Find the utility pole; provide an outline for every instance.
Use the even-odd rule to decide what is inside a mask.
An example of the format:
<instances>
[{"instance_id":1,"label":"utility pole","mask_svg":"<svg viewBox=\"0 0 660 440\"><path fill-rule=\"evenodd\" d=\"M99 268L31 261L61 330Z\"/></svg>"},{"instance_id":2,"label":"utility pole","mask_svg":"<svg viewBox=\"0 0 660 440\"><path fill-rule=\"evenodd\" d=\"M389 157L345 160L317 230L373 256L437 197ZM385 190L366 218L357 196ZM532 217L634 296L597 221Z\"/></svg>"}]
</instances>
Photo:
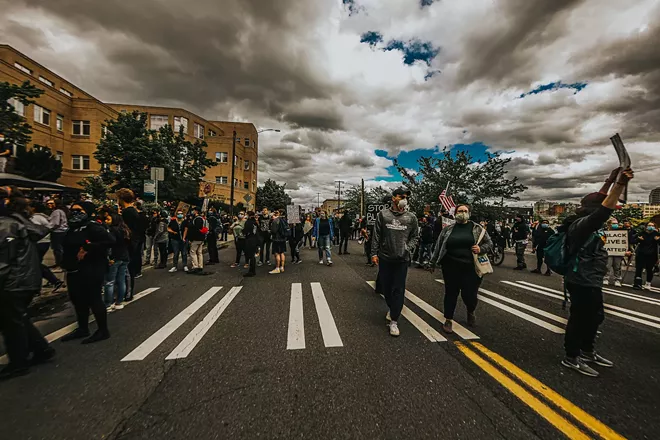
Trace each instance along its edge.
<instances>
[{"instance_id":1,"label":"utility pole","mask_svg":"<svg viewBox=\"0 0 660 440\"><path fill-rule=\"evenodd\" d=\"M235 179L236 158L236 137L237 135L236 130L233 130L232 150L231 173L231 179L230 186L231 184L230 193L230 216L234 217L233 216L234 210L234 205L235 187L234 183Z\"/></svg>"},{"instance_id":2,"label":"utility pole","mask_svg":"<svg viewBox=\"0 0 660 440\"><path fill-rule=\"evenodd\" d=\"M320 207L320 193L317 193L317 207L321 208Z\"/></svg>"},{"instance_id":3,"label":"utility pole","mask_svg":"<svg viewBox=\"0 0 660 440\"><path fill-rule=\"evenodd\" d=\"M360 210L360 217L362 218L364 214L364 179L361 179L361 187Z\"/></svg>"},{"instance_id":4,"label":"utility pole","mask_svg":"<svg viewBox=\"0 0 660 440\"><path fill-rule=\"evenodd\" d=\"M344 181L343 181L338 180L334 182L338 184L337 196L338 194L338 202L337 209L338 211L341 210L341 186Z\"/></svg>"}]
</instances>

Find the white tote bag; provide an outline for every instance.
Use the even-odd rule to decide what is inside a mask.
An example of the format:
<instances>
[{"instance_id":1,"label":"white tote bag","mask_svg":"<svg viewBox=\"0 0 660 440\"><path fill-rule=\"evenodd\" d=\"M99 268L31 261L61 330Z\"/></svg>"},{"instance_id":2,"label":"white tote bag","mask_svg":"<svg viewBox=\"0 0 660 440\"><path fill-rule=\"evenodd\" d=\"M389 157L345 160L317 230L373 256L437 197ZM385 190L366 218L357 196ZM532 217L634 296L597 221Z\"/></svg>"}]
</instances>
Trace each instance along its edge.
<instances>
[{"instance_id":1,"label":"white tote bag","mask_svg":"<svg viewBox=\"0 0 660 440\"><path fill-rule=\"evenodd\" d=\"M477 274L480 278L487 274L492 274L493 270L492 266L486 253L481 254L473 254L474 262L475 266L475 270ZM476 244L479 246L485 234L485 228L482 227L482 231Z\"/></svg>"}]
</instances>

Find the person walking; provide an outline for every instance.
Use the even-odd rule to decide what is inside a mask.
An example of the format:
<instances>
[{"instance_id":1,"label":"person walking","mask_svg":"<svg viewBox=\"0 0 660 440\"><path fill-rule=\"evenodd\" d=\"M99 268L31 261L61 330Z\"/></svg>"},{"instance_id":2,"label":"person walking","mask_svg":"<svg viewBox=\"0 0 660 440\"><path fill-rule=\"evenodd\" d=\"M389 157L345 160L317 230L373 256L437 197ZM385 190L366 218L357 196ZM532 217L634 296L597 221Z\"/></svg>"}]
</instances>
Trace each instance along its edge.
<instances>
[{"instance_id":1,"label":"person walking","mask_svg":"<svg viewBox=\"0 0 660 440\"><path fill-rule=\"evenodd\" d=\"M339 222L340 218L339 215L338 210L335 210L332 215L333 224L334 228L333 233L333 244L335 245L339 245L340 243L340 235Z\"/></svg>"},{"instance_id":2,"label":"person walking","mask_svg":"<svg viewBox=\"0 0 660 440\"><path fill-rule=\"evenodd\" d=\"M637 290L650 289L654 274L654 268L658 263L658 246L660 242L660 233L658 233L655 223L649 221L643 233L637 235L637 246L635 254L635 260L636 266L634 283L633 288ZM643 284L642 272L646 270L646 282Z\"/></svg>"},{"instance_id":3,"label":"person walking","mask_svg":"<svg viewBox=\"0 0 660 440\"><path fill-rule=\"evenodd\" d=\"M258 221L260 229L260 253L258 266L263 266L265 259L265 264L271 266L270 257L271 247L272 243L272 239L270 230L271 216L269 212L268 208L263 208L262 213Z\"/></svg>"},{"instance_id":4,"label":"person walking","mask_svg":"<svg viewBox=\"0 0 660 440\"><path fill-rule=\"evenodd\" d=\"M288 227L282 211L277 210L273 212L273 216L270 225L270 231L272 239L272 251L275 256L276 264L276 268L269 272L271 274L278 274L283 273L285 269L286 253L286 244L288 232Z\"/></svg>"},{"instance_id":5,"label":"person walking","mask_svg":"<svg viewBox=\"0 0 660 440\"><path fill-rule=\"evenodd\" d=\"M238 267L240 263L240 256L244 253L245 247L245 237L243 232L246 221L243 214L239 213L238 217L236 217L234 223L229 227L232 231L234 237L236 253L236 257L235 262L230 266L233 268ZM249 267L248 255L245 252L245 259L246 267Z\"/></svg>"},{"instance_id":6,"label":"person walking","mask_svg":"<svg viewBox=\"0 0 660 440\"><path fill-rule=\"evenodd\" d=\"M623 256L617 256L609 255L607 263L607 273L602 284L606 286L612 284L617 287L622 287L622 264L625 257ZM621 229L617 219L612 217L608 222L608 230L613 231L617 231ZM628 243L629 249L625 253L626 258L631 255L630 248L632 244L630 240L630 234L628 233L629 242Z\"/></svg>"},{"instance_id":7,"label":"person walking","mask_svg":"<svg viewBox=\"0 0 660 440\"><path fill-rule=\"evenodd\" d=\"M51 211L49 217L49 221L52 228L51 231L51 247L55 261L56 271L61 271L61 263L63 251L63 244L64 237L68 228L67 217L68 213L61 200L51 199L47 201L47 206Z\"/></svg>"},{"instance_id":8,"label":"person walking","mask_svg":"<svg viewBox=\"0 0 660 440\"><path fill-rule=\"evenodd\" d=\"M604 321L604 312L602 287L606 271L608 254L606 250L603 230L605 223L612 214L622 193L634 175L633 171L629 168L623 171L617 167L611 174L599 192L590 194L583 198L576 214L565 219L558 232L565 233L565 244L569 261L575 261L573 267L567 271L564 282L565 288L571 299L570 314L566 328L564 346L566 355L560 364L587 376L596 377L600 374L588 364L594 364L605 367L613 367L613 363L598 354L595 349L595 341L599 326Z\"/></svg>"},{"instance_id":9,"label":"person walking","mask_svg":"<svg viewBox=\"0 0 660 440\"><path fill-rule=\"evenodd\" d=\"M145 233L144 226L144 222L140 214L135 207L135 196L132 190L127 188L123 188L117 191L116 195L123 220L128 227L130 231L129 260L128 269L130 277L130 285L125 300L130 302L133 298L135 289L135 280L141 276L142 264L142 237Z\"/></svg>"},{"instance_id":10,"label":"person walking","mask_svg":"<svg viewBox=\"0 0 660 440\"><path fill-rule=\"evenodd\" d=\"M418 247L419 251L419 255L418 260L420 268L421 267L427 266L430 262L432 256L433 240L434 230L427 217L422 217L420 225L420 243Z\"/></svg>"},{"instance_id":11,"label":"person walking","mask_svg":"<svg viewBox=\"0 0 660 440\"><path fill-rule=\"evenodd\" d=\"M165 209L160 212L155 234L153 239L154 245L158 252L160 263L154 266L155 269L165 269L166 267L168 256L168 248L169 236L168 232L169 214Z\"/></svg>"},{"instance_id":12,"label":"person walking","mask_svg":"<svg viewBox=\"0 0 660 440\"><path fill-rule=\"evenodd\" d=\"M190 274L202 274L204 266L203 251L203 246L209 230L208 223L201 215L199 208L196 207L192 209L192 220L184 232L184 240L188 240L190 243L189 259L191 263L192 267L187 273Z\"/></svg>"},{"instance_id":13,"label":"person walking","mask_svg":"<svg viewBox=\"0 0 660 440\"><path fill-rule=\"evenodd\" d=\"M217 242L222 232L222 227L220 218L218 216L217 209L214 207L210 207L207 218L209 226L209 232L207 236L207 245L209 256L208 265L220 264L219 257L218 246Z\"/></svg>"},{"instance_id":14,"label":"person walking","mask_svg":"<svg viewBox=\"0 0 660 440\"><path fill-rule=\"evenodd\" d=\"M340 242L339 243L339 255L345 254L350 256L350 254L347 250L349 239L351 232L352 223L351 218L350 211L345 211L339 221ZM343 247L343 253L342 250L342 245Z\"/></svg>"},{"instance_id":15,"label":"person walking","mask_svg":"<svg viewBox=\"0 0 660 440\"><path fill-rule=\"evenodd\" d=\"M108 313L124 308L124 302L126 291L126 275L129 262L130 230L125 223L120 215L108 208L101 213L105 216L104 222L111 236L113 237L114 243L110 248L108 267L105 277L104 298L104 302Z\"/></svg>"},{"instance_id":16,"label":"person walking","mask_svg":"<svg viewBox=\"0 0 660 440\"><path fill-rule=\"evenodd\" d=\"M398 322L404 303L406 281L409 264L411 260L410 249L414 248L418 241L419 232L418 221L415 215L407 210L410 191L403 188L398 188L392 194L392 203L390 208L381 210L376 218L371 249L372 262L379 266L379 275L382 291L389 309L386 318L389 322L389 331L391 336L399 336Z\"/></svg>"},{"instance_id":17,"label":"person walking","mask_svg":"<svg viewBox=\"0 0 660 440\"><path fill-rule=\"evenodd\" d=\"M532 246L537 258L537 268L531 271L533 273L542 274L542 266L544 261L545 255L544 249L547 243L549 237L555 234L555 230L550 227L548 220L543 219L534 231L532 235ZM546 263L546 270L545 275L549 277L552 273L550 268Z\"/></svg>"},{"instance_id":18,"label":"person walking","mask_svg":"<svg viewBox=\"0 0 660 440\"><path fill-rule=\"evenodd\" d=\"M55 352L29 319L28 307L34 296L39 293L41 286L41 273L39 253L36 243L49 233L49 229L28 220L28 202L17 189L3 186L0 190L0 333L3 337L9 363L0 370L0 381L28 374L30 370L30 365L46 362L54 356Z\"/></svg>"},{"instance_id":19,"label":"person walking","mask_svg":"<svg viewBox=\"0 0 660 440\"><path fill-rule=\"evenodd\" d=\"M228 241L228 235L229 229L231 225L230 218L227 214L223 214L221 218L222 230L221 237L221 241L225 242Z\"/></svg>"},{"instance_id":20,"label":"person walking","mask_svg":"<svg viewBox=\"0 0 660 440\"><path fill-rule=\"evenodd\" d=\"M303 246L306 246L309 242L308 249L312 250L312 235L314 227L313 226L312 220L310 215L307 215L303 226L303 232L304 236L303 241Z\"/></svg>"},{"instance_id":21,"label":"person walking","mask_svg":"<svg viewBox=\"0 0 660 440\"><path fill-rule=\"evenodd\" d=\"M51 244L50 238L51 234L52 226L46 213L46 208L41 202L32 201L29 209L30 215L30 219L33 223L45 228L50 232L38 242L37 247L39 253L41 272L42 277L48 282L45 287L49 287L53 288L53 292L55 292L64 286L64 282L58 279L48 267L43 262L44 257L50 248Z\"/></svg>"},{"instance_id":22,"label":"person walking","mask_svg":"<svg viewBox=\"0 0 660 440\"><path fill-rule=\"evenodd\" d=\"M63 342L84 338L82 343L86 344L108 339L110 335L107 323L107 312L103 300L102 292L108 263L108 251L115 244L115 240L105 227L91 219L95 209L92 202L76 202L70 207L69 227L64 242L63 268L66 269L68 292L76 313L78 326L76 330L62 337ZM90 308L94 315L98 328L93 335L89 337L89 314Z\"/></svg>"},{"instance_id":23,"label":"person walking","mask_svg":"<svg viewBox=\"0 0 660 440\"><path fill-rule=\"evenodd\" d=\"M327 266L332 266L332 258L331 249L334 231L334 225L332 219L327 217L327 212L322 210L316 219L313 234L318 249L319 261L320 266L324 264L323 255L325 250L326 262Z\"/></svg>"},{"instance_id":24,"label":"person walking","mask_svg":"<svg viewBox=\"0 0 660 440\"><path fill-rule=\"evenodd\" d=\"M154 239L157 232L158 225L160 220L160 213L158 209L153 209L149 218L147 227L145 233L146 237L145 246L145 258L144 265L150 265L152 262L152 251L153 253L153 265L154 267L158 266L158 259L159 257L158 248Z\"/></svg>"},{"instance_id":25,"label":"person walking","mask_svg":"<svg viewBox=\"0 0 660 440\"><path fill-rule=\"evenodd\" d=\"M523 270L527 268L525 260L525 251L528 243L529 229L522 216L520 215L516 215L515 222L512 228L511 236L512 240L515 244L515 249L517 261L517 265L513 270Z\"/></svg>"},{"instance_id":26,"label":"person walking","mask_svg":"<svg viewBox=\"0 0 660 440\"><path fill-rule=\"evenodd\" d=\"M180 255L184 272L188 272L187 260L188 254L186 247L186 242L184 238L184 230L188 227L188 223L182 211L177 211L175 218L171 219L168 226L169 241L172 247L173 253L173 265L169 272L172 273L177 272L179 257Z\"/></svg>"},{"instance_id":27,"label":"person walking","mask_svg":"<svg viewBox=\"0 0 660 440\"><path fill-rule=\"evenodd\" d=\"M476 272L473 254L485 254L492 250L493 242L484 227L470 220L470 207L464 203L456 206L455 223L444 228L441 233L435 246L435 250L430 266L432 271L441 264L445 286L444 307L444 314L445 322L442 327L444 332L453 334L453 323L458 297L461 296L467 308L467 322L469 326L474 326L477 322L475 313L478 301L478 291L483 280Z\"/></svg>"},{"instance_id":28,"label":"person walking","mask_svg":"<svg viewBox=\"0 0 660 440\"><path fill-rule=\"evenodd\" d=\"M300 257L300 249L302 245L303 233L303 225L302 220L297 223L291 224L289 228L290 230L289 246L291 251L292 260L292 264L300 264L302 261Z\"/></svg>"},{"instance_id":29,"label":"person walking","mask_svg":"<svg viewBox=\"0 0 660 440\"><path fill-rule=\"evenodd\" d=\"M256 217L255 212L251 211L247 211L247 220L246 220L243 228L244 242L244 246L246 261L249 265L249 270L243 277L252 277L256 276L256 260L257 248L259 244L259 226Z\"/></svg>"}]
</instances>

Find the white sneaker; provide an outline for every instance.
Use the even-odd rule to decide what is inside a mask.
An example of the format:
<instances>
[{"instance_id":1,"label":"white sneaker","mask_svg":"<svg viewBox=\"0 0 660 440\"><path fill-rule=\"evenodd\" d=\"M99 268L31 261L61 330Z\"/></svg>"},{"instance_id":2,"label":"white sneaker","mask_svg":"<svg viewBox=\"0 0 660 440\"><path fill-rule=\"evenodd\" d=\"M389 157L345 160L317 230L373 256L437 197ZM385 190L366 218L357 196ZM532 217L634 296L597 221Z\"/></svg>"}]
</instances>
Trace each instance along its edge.
<instances>
[{"instance_id":1,"label":"white sneaker","mask_svg":"<svg viewBox=\"0 0 660 440\"><path fill-rule=\"evenodd\" d=\"M269 274L278 274L280 273L280 269L279 268L275 268L275 269L269 272Z\"/></svg>"},{"instance_id":2,"label":"white sneaker","mask_svg":"<svg viewBox=\"0 0 660 440\"><path fill-rule=\"evenodd\" d=\"M111 313L115 311L116 306L113 303L112 305L107 307L106 310L107 313Z\"/></svg>"},{"instance_id":3,"label":"white sneaker","mask_svg":"<svg viewBox=\"0 0 660 440\"><path fill-rule=\"evenodd\" d=\"M603 282L603 285L607 286L611 283L608 282L610 281L605 279Z\"/></svg>"},{"instance_id":4,"label":"white sneaker","mask_svg":"<svg viewBox=\"0 0 660 440\"><path fill-rule=\"evenodd\" d=\"M386 319L387 321L391 321L391 315L389 311L388 311L386 315Z\"/></svg>"},{"instance_id":5,"label":"white sneaker","mask_svg":"<svg viewBox=\"0 0 660 440\"><path fill-rule=\"evenodd\" d=\"M122 310L125 306L122 304L115 304L114 307L115 310Z\"/></svg>"},{"instance_id":6,"label":"white sneaker","mask_svg":"<svg viewBox=\"0 0 660 440\"><path fill-rule=\"evenodd\" d=\"M323 260L320 260L319 263L319 265L323 265L324 264Z\"/></svg>"},{"instance_id":7,"label":"white sneaker","mask_svg":"<svg viewBox=\"0 0 660 440\"><path fill-rule=\"evenodd\" d=\"M650 290L651 287L651 283L650 282L646 282L643 287L645 288L643 289Z\"/></svg>"},{"instance_id":8,"label":"white sneaker","mask_svg":"<svg viewBox=\"0 0 660 440\"><path fill-rule=\"evenodd\" d=\"M400 333L397 322L393 321L392 321L389 326L390 330L390 335L393 336L397 337L401 334Z\"/></svg>"},{"instance_id":9,"label":"white sneaker","mask_svg":"<svg viewBox=\"0 0 660 440\"><path fill-rule=\"evenodd\" d=\"M614 284L614 286L618 287L622 287L622 283L619 281L615 281Z\"/></svg>"},{"instance_id":10,"label":"white sneaker","mask_svg":"<svg viewBox=\"0 0 660 440\"><path fill-rule=\"evenodd\" d=\"M280 269L280 273L284 273L285 269L284 271L284 267L281 267Z\"/></svg>"},{"instance_id":11,"label":"white sneaker","mask_svg":"<svg viewBox=\"0 0 660 440\"><path fill-rule=\"evenodd\" d=\"M177 268L176 267L172 267L169 271L169 273L172 273L177 272Z\"/></svg>"},{"instance_id":12,"label":"white sneaker","mask_svg":"<svg viewBox=\"0 0 660 440\"><path fill-rule=\"evenodd\" d=\"M184 266L184 272L188 272L189 270L187 266Z\"/></svg>"},{"instance_id":13,"label":"white sneaker","mask_svg":"<svg viewBox=\"0 0 660 440\"><path fill-rule=\"evenodd\" d=\"M330 259L328 259L327 265L330 266L334 265L333 264L332 260Z\"/></svg>"}]
</instances>

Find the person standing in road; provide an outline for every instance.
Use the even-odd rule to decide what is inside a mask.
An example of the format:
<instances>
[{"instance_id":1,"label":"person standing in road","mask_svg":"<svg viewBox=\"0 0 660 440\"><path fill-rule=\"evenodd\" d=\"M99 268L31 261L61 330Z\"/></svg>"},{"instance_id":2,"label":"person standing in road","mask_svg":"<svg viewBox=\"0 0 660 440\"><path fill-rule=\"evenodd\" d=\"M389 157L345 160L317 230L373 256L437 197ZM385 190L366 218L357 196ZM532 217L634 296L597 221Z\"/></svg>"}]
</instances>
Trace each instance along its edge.
<instances>
[{"instance_id":1,"label":"person standing in road","mask_svg":"<svg viewBox=\"0 0 660 440\"><path fill-rule=\"evenodd\" d=\"M654 268L658 262L658 246L660 242L660 233L658 233L655 223L649 222L643 232L637 236L637 246L635 254L636 269L635 274L635 278L633 288L637 290L650 289L654 274ZM646 270L646 283L643 284L642 272Z\"/></svg>"},{"instance_id":2,"label":"person standing in road","mask_svg":"<svg viewBox=\"0 0 660 440\"><path fill-rule=\"evenodd\" d=\"M69 296L75 309L78 325L77 329L61 338L63 342L84 338L82 343L86 344L108 339L110 335L107 323L107 312L103 300L102 291L108 264L108 251L115 244L115 240L106 228L92 219L95 210L92 202L75 202L70 208L69 227L64 242L63 267L66 271ZM89 337L89 314L90 308L94 315L98 328L94 334Z\"/></svg>"},{"instance_id":3,"label":"person standing in road","mask_svg":"<svg viewBox=\"0 0 660 440\"><path fill-rule=\"evenodd\" d=\"M245 247L245 239L243 231L246 221L242 212L237 217L235 217L234 222L230 227L231 230L234 237L236 253L236 257L235 261L231 266L232 268L239 267L241 255L244 253ZM245 257L246 269L248 266L248 257L246 253Z\"/></svg>"},{"instance_id":4,"label":"person standing in road","mask_svg":"<svg viewBox=\"0 0 660 440\"><path fill-rule=\"evenodd\" d=\"M350 211L344 211L344 212L338 223L340 235L339 250L339 255L345 254L350 256L350 254L347 250L352 225ZM342 245L343 247L343 253L342 250Z\"/></svg>"},{"instance_id":5,"label":"person standing in road","mask_svg":"<svg viewBox=\"0 0 660 440\"><path fill-rule=\"evenodd\" d=\"M419 253L418 262L420 267L426 266L429 262L432 256L431 251L433 244L433 228L428 221L427 217L422 217L420 225L420 238Z\"/></svg>"},{"instance_id":6,"label":"person standing in road","mask_svg":"<svg viewBox=\"0 0 660 440\"><path fill-rule=\"evenodd\" d=\"M160 213L153 241L154 241L154 247L157 248L157 252L159 256L160 263L154 266L155 269L165 269L167 264L168 254L168 248L169 236L168 232L169 214L167 210L162 210Z\"/></svg>"},{"instance_id":7,"label":"person standing in road","mask_svg":"<svg viewBox=\"0 0 660 440\"><path fill-rule=\"evenodd\" d=\"M570 315L567 323L564 343L566 355L561 364L582 374L596 378L600 374L590 366L591 363L605 367L613 367L614 363L597 354L594 346L598 328L604 319L604 311L602 285L607 272L607 262L608 254L605 248L606 239L603 229L607 220L612 214L622 193L634 174L630 168L623 171L617 167L611 174L599 192L590 194L584 197L574 216L568 217L560 227L558 232L566 234L566 244L568 258L575 261L574 267L566 272L564 283L571 300Z\"/></svg>"},{"instance_id":8,"label":"person standing in road","mask_svg":"<svg viewBox=\"0 0 660 440\"><path fill-rule=\"evenodd\" d=\"M182 211L177 211L175 218L170 220L168 227L169 239L173 252L173 266L168 272L173 273L177 271L179 256L181 257L184 272L188 272L187 261L188 253L186 249L186 242L184 238L184 231L189 226Z\"/></svg>"},{"instance_id":9,"label":"person standing in road","mask_svg":"<svg viewBox=\"0 0 660 440\"><path fill-rule=\"evenodd\" d=\"M332 258L331 249L334 231L333 219L327 217L327 212L322 210L316 219L313 233L318 250L319 258L319 264L323 266L323 255L325 250L326 259L326 263L328 266L332 266Z\"/></svg>"},{"instance_id":10,"label":"person standing in road","mask_svg":"<svg viewBox=\"0 0 660 440\"><path fill-rule=\"evenodd\" d=\"M49 218L52 229L51 236L51 247L55 260L55 265L58 269L56 270L61 272L61 263L63 251L62 243L67 230L68 230L67 215L67 211L60 199L51 199L47 201L47 206L51 212Z\"/></svg>"},{"instance_id":11,"label":"person standing in road","mask_svg":"<svg viewBox=\"0 0 660 440\"><path fill-rule=\"evenodd\" d=\"M45 206L39 202L33 201L30 205L31 221L36 224L44 227L48 229L49 233L37 243L37 248L39 252L42 277L47 280L47 285L43 287L52 287L54 292L64 286L64 282L58 279L47 266L43 264L43 259L50 247L51 243L50 238L52 227L49 220L49 217L45 214L46 210Z\"/></svg>"},{"instance_id":12,"label":"person standing in road","mask_svg":"<svg viewBox=\"0 0 660 440\"><path fill-rule=\"evenodd\" d=\"M159 255L157 246L154 239L157 231L159 221L160 213L158 209L153 209L151 212L151 217L149 218L148 225L145 232L146 237L145 248L145 253L146 255L144 263L146 265L150 265L152 261L152 250L153 252L153 267L158 266L158 261Z\"/></svg>"},{"instance_id":13,"label":"person standing in road","mask_svg":"<svg viewBox=\"0 0 660 440\"><path fill-rule=\"evenodd\" d=\"M268 273L275 274L283 273L285 268L286 255L286 244L288 232L288 227L282 211L277 210L273 212L273 216L271 221L270 230L273 244L272 247L276 262L276 268Z\"/></svg>"},{"instance_id":14,"label":"person standing in road","mask_svg":"<svg viewBox=\"0 0 660 440\"><path fill-rule=\"evenodd\" d=\"M28 374L30 365L46 362L54 356L55 352L29 319L27 309L33 297L39 293L41 286L41 272L37 242L49 233L49 229L28 220L28 202L16 188L2 187L0 191L0 332L3 337L10 364L0 370L0 381ZM31 351L34 355L29 359Z\"/></svg>"},{"instance_id":15,"label":"person standing in road","mask_svg":"<svg viewBox=\"0 0 660 440\"><path fill-rule=\"evenodd\" d=\"M124 301L130 301L133 299L135 287L135 280L141 276L142 260L142 243L141 238L144 234L143 223L140 214L135 207L135 196L132 190L126 188L122 188L116 193L123 220L130 230L129 264L128 269L130 276L130 288Z\"/></svg>"},{"instance_id":16,"label":"person standing in road","mask_svg":"<svg viewBox=\"0 0 660 440\"><path fill-rule=\"evenodd\" d=\"M612 284L617 287L622 287L622 273L621 266L625 256L615 256L609 255L607 263L607 273L602 285L606 286ZM612 231L616 231L620 230L618 220L612 217L608 222L608 230ZM630 256L630 251L627 251L625 255ZM629 240L629 249L632 243Z\"/></svg>"},{"instance_id":17,"label":"person standing in road","mask_svg":"<svg viewBox=\"0 0 660 440\"><path fill-rule=\"evenodd\" d=\"M227 214L223 214L221 218L222 229L221 240L221 241L225 242L228 241L228 235L229 229L231 225L230 218Z\"/></svg>"},{"instance_id":18,"label":"person standing in road","mask_svg":"<svg viewBox=\"0 0 660 440\"><path fill-rule=\"evenodd\" d=\"M292 264L300 264L302 261L300 257L300 249L302 245L303 233L303 226L302 221L298 223L292 224L289 226L290 232L289 245L291 252L292 260Z\"/></svg>"},{"instance_id":19,"label":"person standing in road","mask_svg":"<svg viewBox=\"0 0 660 440\"><path fill-rule=\"evenodd\" d=\"M257 248L259 244L259 226L254 211L247 211L247 220L246 220L243 228L245 257L246 261L249 265L249 270L243 277L254 277L256 274L256 260Z\"/></svg>"},{"instance_id":20,"label":"person standing in road","mask_svg":"<svg viewBox=\"0 0 660 440\"><path fill-rule=\"evenodd\" d=\"M307 215L303 226L303 232L304 236L303 241L303 246L307 245L309 241L309 245L308 249L312 250L312 241L313 225L312 220L310 215Z\"/></svg>"},{"instance_id":21,"label":"person standing in road","mask_svg":"<svg viewBox=\"0 0 660 440\"><path fill-rule=\"evenodd\" d=\"M263 266L265 259L265 264L271 266L270 257L272 239L270 229L271 216L269 212L268 208L263 208L262 213L259 219L260 235L260 255L259 259L258 266Z\"/></svg>"},{"instance_id":22,"label":"person standing in road","mask_svg":"<svg viewBox=\"0 0 660 440\"><path fill-rule=\"evenodd\" d=\"M192 220L184 232L184 240L188 240L190 243L189 259L191 263L192 267L188 272L188 274L199 274L203 273L204 264L203 253L203 248L205 240L209 230L207 221L202 217L198 207L194 207L192 211Z\"/></svg>"},{"instance_id":23,"label":"person standing in road","mask_svg":"<svg viewBox=\"0 0 660 440\"><path fill-rule=\"evenodd\" d=\"M209 232L207 238L207 244L209 256L209 260L207 264L212 265L219 264L219 256L217 244L218 239L222 231L222 226L215 207L210 207L207 218L209 226Z\"/></svg>"},{"instance_id":24,"label":"person standing in road","mask_svg":"<svg viewBox=\"0 0 660 440\"><path fill-rule=\"evenodd\" d=\"M545 256L544 249L547 243L549 237L555 234L555 232L550 226L548 220L543 219L534 231L532 235L532 246L535 251L537 258L537 269L530 271L533 273L542 274L542 267ZM546 270L545 275L550 276L552 272L549 266L546 263Z\"/></svg>"},{"instance_id":25,"label":"person standing in road","mask_svg":"<svg viewBox=\"0 0 660 440\"><path fill-rule=\"evenodd\" d=\"M124 302L126 291L126 280L127 268L129 261L130 230L125 224L121 216L109 209L103 211L101 216L105 216L104 222L114 240L114 244L110 248L108 267L105 277L104 297L106 310L109 313L115 310L120 310L124 308ZM115 300L115 286L117 295Z\"/></svg>"},{"instance_id":26,"label":"person standing in road","mask_svg":"<svg viewBox=\"0 0 660 440\"><path fill-rule=\"evenodd\" d=\"M335 210L332 214L332 219L334 228L333 233L333 242L331 242L335 245L339 245L340 243L340 236L339 221L340 219L338 210Z\"/></svg>"},{"instance_id":27,"label":"person standing in road","mask_svg":"<svg viewBox=\"0 0 660 440\"><path fill-rule=\"evenodd\" d=\"M379 266L379 276L382 288L389 310L386 319L390 321L389 325L390 335L399 336L398 322L404 303L406 279L411 256L410 250L416 246L419 234L418 220L415 215L407 210L410 191L403 188L399 188L392 193L392 204L390 209L382 209L376 217L371 252L372 262Z\"/></svg>"},{"instance_id":28,"label":"person standing in road","mask_svg":"<svg viewBox=\"0 0 660 440\"><path fill-rule=\"evenodd\" d=\"M512 230L512 239L515 243L515 249L517 261L517 265L513 270L523 270L527 268L525 260L525 251L528 243L529 229L522 216L517 214Z\"/></svg>"},{"instance_id":29,"label":"person standing in road","mask_svg":"<svg viewBox=\"0 0 660 440\"><path fill-rule=\"evenodd\" d=\"M437 241L431 263L431 271L440 264L442 268L445 286L444 307L445 322L442 329L447 333L453 333L453 325L454 315L459 294L462 297L467 309L467 322L469 326L474 326L477 322L475 312L478 301L478 292L482 279L476 272L473 254L482 254L490 252L493 246L491 238L482 226L470 220L470 209L468 205L460 204L456 208L455 223L444 228ZM478 240L483 232L482 241Z\"/></svg>"}]
</instances>

